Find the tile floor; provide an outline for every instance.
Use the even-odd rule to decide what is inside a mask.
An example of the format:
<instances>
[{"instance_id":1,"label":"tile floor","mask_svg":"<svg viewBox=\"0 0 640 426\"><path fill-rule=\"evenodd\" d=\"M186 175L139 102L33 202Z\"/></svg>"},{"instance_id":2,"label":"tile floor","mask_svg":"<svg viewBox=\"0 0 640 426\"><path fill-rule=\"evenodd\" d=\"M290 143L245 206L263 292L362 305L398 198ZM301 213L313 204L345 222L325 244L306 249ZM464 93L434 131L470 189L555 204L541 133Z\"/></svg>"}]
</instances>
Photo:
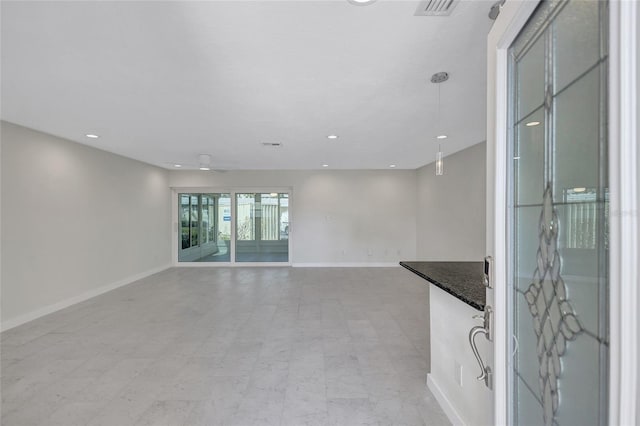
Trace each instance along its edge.
<instances>
[{"instance_id":1,"label":"tile floor","mask_svg":"<svg viewBox=\"0 0 640 426\"><path fill-rule=\"evenodd\" d=\"M2 426L148 425L444 425L450 423L424 384L428 367L428 288L423 281L400 268L173 268L1 334L1 360Z\"/></svg>"}]
</instances>

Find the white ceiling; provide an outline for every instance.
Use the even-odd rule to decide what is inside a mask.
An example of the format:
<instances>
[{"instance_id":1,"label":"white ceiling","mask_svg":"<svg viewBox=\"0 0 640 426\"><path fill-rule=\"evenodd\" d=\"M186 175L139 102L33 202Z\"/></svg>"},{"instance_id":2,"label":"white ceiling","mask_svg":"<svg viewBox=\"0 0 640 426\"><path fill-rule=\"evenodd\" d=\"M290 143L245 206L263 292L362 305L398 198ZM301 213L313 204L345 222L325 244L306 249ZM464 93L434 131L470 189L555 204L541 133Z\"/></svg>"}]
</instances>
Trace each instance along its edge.
<instances>
[{"instance_id":1,"label":"white ceiling","mask_svg":"<svg viewBox=\"0 0 640 426\"><path fill-rule=\"evenodd\" d=\"M20 2L2 1L1 24L2 119L162 167L172 168L174 162L196 167L198 154L211 154L214 169L319 169L323 163L337 169L381 169L395 163L398 168L413 169L433 161L437 149L436 134L444 132L450 136L442 144L445 155L485 140L486 36L493 22L486 16L493 1L460 1L450 17L414 16L418 1L379 0L367 6L354 6L346 0L324 1L280 1L128 2L124 1ZM447 70L451 79L441 85L441 121L436 123L437 86L429 81L431 74ZM262 142L281 142L281 148L263 148ZM96 141L85 137L87 132L101 135ZM338 140L327 140L329 134L339 134Z\"/></svg>"}]
</instances>

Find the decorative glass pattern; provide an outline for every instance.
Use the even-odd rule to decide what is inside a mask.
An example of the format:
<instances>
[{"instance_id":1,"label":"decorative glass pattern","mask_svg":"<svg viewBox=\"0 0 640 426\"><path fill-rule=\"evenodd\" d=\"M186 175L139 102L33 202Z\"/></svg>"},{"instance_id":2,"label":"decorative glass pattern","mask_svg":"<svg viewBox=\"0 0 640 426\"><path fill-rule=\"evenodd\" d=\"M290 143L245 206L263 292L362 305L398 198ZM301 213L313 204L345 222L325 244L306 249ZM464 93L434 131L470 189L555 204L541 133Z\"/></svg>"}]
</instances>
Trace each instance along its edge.
<instances>
[{"instance_id":1,"label":"decorative glass pattern","mask_svg":"<svg viewBox=\"0 0 640 426\"><path fill-rule=\"evenodd\" d=\"M608 417L608 249L607 82L608 74L607 41L608 1L542 0L510 48L509 145L508 157L509 177L508 249L511 283L509 290L513 361L510 379L509 425L606 425Z\"/></svg>"},{"instance_id":2,"label":"decorative glass pattern","mask_svg":"<svg viewBox=\"0 0 640 426\"><path fill-rule=\"evenodd\" d=\"M533 325L537 340L537 354L539 362L539 386L544 415L545 425L552 425L559 405L559 394L558 383L562 368L561 358L565 353L568 341L574 340L583 330L567 297L567 290L561 275L561 259L558 249L559 222L557 213L553 205L551 183L549 183L544 193L542 210L540 215L538 232L539 246L537 253L537 266L534 272L533 281L524 295L533 319Z\"/></svg>"}]
</instances>

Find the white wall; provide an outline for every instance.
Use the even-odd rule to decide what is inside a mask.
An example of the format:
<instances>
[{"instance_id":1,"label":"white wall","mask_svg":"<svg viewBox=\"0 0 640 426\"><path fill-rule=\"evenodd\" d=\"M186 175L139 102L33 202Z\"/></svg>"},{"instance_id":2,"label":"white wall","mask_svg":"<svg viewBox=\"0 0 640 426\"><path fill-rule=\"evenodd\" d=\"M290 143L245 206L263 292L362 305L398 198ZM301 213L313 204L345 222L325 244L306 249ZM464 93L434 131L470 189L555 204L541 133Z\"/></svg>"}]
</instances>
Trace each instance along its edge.
<instances>
[{"instance_id":1,"label":"white wall","mask_svg":"<svg viewBox=\"0 0 640 426\"><path fill-rule=\"evenodd\" d=\"M5 329L162 268L170 263L170 232L171 210L168 171L15 125L1 122L2 153L1 162L2 186L1 321Z\"/></svg>"},{"instance_id":2,"label":"white wall","mask_svg":"<svg viewBox=\"0 0 640 426\"><path fill-rule=\"evenodd\" d=\"M444 158L444 175L436 177L434 162L417 170L417 256L419 260L482 261L485 255L486 221L486 144L482 142ZM491 393L486 390L483 383L476 380L480 370L468 342L469 329L482 322L471 317L482 313L435 286L430 285L430 309L431 367L428 379L429 386L453 424L489 424L491 417ZM486 360L487 343L481 335L476 340L482 355ZM461 374L461 385L457 379L457 374ZM461 367L461 373L455 369Z\"/></svg>"},{"instance_id":3,"label":"white wall","mask_svg":"<svg viewBox=\"0 0 640 426\"><path fill-rule=\"evenodd\" d=\"M636 61L636 98L635 96L637 118L636 123L636 135L640 138L640 117L640 42L636 42L636 53L635 57ZM636 387L636 396L637 400L636 407L636 422L640 424L640 368L637 368ZM640 358L640 327L638 327L637 346L636 356ZM636 151L637 158L636 163L640 165L640 146ZM640 7L636 7L636 13L637 17L636 22L640 22ZM637 187L637 200L640 200L640 184ZM637 228L637 241L640 241L640 227ZM636 293L638 294L637 306L640 306L640 290ZM636 246L638 246L639 242L636 242Z\"/></svg>"},{"instance_id":4,"label":"white wall","mask_svg":"<svg viewBox=\"0 0 640 426\"><path fill-rule=\"evenodd\" d=\"M485 255L486 221L486 168L486 143L482 142L444 158L444 176L435 176L435 163L430 164L418 169L417 257L421 260L482 261Z\"/></svg>"},{"instance_id":5,"label":"white wall","mask_svg":"<svg viewBox=\"0 0 640 426\"><path fill-rule=\"evenodd\" d=\"M321 170L317 171L231 171L223 173L193 171L171 171L169 184L174 188L208 188L266 190L273 188L292 188L292 197L290 207L290 237L292 241L291 259L294 265L309 264L396 264L400 260L410 260L416 258L416 172L412 170L350 171ZM178 236L174 233L175 242Z\"/></svg>"},{"instance_id":6,"label":"white wall","mask_svg":"<svg viewBox=\"0 0 640 426\"><path fill-rule=\"evenodd\" d=\"M468 334L472 327L483 324L481 320L472 317L482 313L437 287L432 285L430 289L430 326L431 370L428 377L428 385L454 425L486 425L491 424L493 394L485 387L484 382L476 379L482 373L468 342ZM481 334L474 338L483 360L486 360L486 351L491 343Z\"/></svg>"},{"instance_id":7,"label":"white wall","mask_svg":"<svg viewBox=\"0 0 640 426\"><path fill-rule=\"evenodd\" d=\"M640 123L640 43L636 43L636 74L637 72L636 81L636 107L637 119L636 123ZM640 367L637 371L636 387L637 401L637 407L640 407ZM640 356L640 327L638 327L638 340L637 356ZM636 150L637 156L637 164L640 164L640 149ZM640 409L636 411L636 419L640 424ZM640 7L637 7L637 22L640 22ZM640 227L638 227L637 241L640 241ZM638 185L638 190L637 199L640 200L640 185ZM640 290L638 296L637 306L640 306ZM639 133L640 126L635 129Z\"/></svg>"}]
</instances>

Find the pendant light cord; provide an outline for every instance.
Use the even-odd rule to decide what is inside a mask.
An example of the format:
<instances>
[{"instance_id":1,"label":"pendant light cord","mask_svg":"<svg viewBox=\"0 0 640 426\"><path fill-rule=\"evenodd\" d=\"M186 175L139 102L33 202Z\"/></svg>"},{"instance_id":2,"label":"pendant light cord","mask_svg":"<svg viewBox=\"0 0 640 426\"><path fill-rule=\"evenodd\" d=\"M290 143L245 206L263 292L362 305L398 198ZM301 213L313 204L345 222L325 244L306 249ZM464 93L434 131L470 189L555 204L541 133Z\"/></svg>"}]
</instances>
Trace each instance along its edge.
<instances>
[{"instance_id":1,"label":"pendant light cord","mask_svg":"<svg viewBox=\"0 0 640 426\"><path fill-rule=\"evenodd\" d=\"M437 116L438 132L440 131L441 123L440 117L441 115L441 83L438 83L438 103Z\"/></svg>"}]
</instances>

